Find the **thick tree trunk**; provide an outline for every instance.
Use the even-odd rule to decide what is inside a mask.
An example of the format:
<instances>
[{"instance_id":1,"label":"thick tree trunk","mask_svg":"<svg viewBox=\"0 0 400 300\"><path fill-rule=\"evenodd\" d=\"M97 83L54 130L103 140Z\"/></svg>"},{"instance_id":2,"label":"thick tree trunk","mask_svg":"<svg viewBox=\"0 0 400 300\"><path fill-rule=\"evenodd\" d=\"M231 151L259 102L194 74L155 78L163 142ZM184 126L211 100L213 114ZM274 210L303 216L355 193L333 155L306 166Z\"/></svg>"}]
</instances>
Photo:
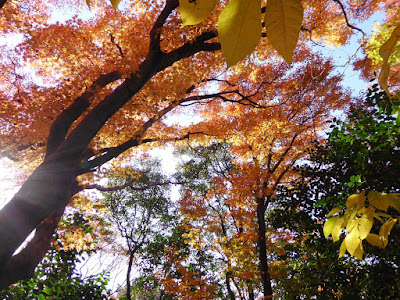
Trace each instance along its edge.
<instances>
[{"instance_id":1,"label":"thick tree trunk","mask_svg":"<svg viewBox=\"0 0 400 300\"><path fill-rule=\"evenodd\" d=\"M40 261L49 248L52 236L57 226L59 219L62 215L69 199L78 191L77 186L75 170L71 166L72 161L60 163L55 160L45 160L33 173L13 198L0 212L0 247L1 251L0 262L0 288L4 288L12 282L29 277L35 267ZM31 233L33 229L37 230L35 237L28 245L27 250L22 250L18 255L12 256L17 249L25 240L27 236Z\"/></svg>"},{"instance_id":2,"label":"thick tree trunk","mask_svg":"<svg viewBox=\"0 0 400 300\"><path fill-rule=\"evenodd\" d=\"M259 266L261 274L263 289L264 299L272 299L272 288L270 276L268 270L267 251L265 235L266 235L265 216L266 207L264 201L264 197L258 197L257 200L257 211L258 233L258 242Z\"/></svg>"}]
</instances>

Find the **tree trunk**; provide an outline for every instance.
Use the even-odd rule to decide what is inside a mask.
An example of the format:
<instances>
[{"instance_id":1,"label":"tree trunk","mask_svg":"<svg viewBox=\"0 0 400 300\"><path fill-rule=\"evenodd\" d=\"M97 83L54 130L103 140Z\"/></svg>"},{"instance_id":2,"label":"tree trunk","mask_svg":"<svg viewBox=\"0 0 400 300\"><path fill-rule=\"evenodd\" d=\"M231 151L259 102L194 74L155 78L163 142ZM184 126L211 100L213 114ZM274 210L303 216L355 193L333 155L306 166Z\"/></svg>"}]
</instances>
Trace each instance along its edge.
<instances>
[{"instance_id":1,"label":"tree trunk","mask_svg":"<svg viewBox=\"0 0 400 300\"><path fill-rule=\"evenodd\" d=\"M77 186L76 177L70 164L66 163L57 163L56 160L45 160L33 173L13 198L0 212L0 247L1 251L0 262L0 289L6 288L9 284L21 279L28 278L49 248L52 236L64 211L69 199L78 191ZM17 249L25 240L27 236L31 233L33 229L37 230L34 239L18 255L12 256Z\"/></svg>"},{"instance_id":2,"label":"tree trunk","mask_svg":"<svg viewBox=\"0 0 400 300\"><path fill-rule=\"evenodd\" d=\"M128 267L127 274L127 279L126 277L127 285L127 290L126 294L127 300L130 300L131 298L131 285L130 278L133 262L133 260L135 252L133 251L131 251L129 257Z\"/></svg>"},{"instance_id":3,"label":"tree trunk","mask_svg":"<svg viewBox=\"0 0 400 300\"><path fill-rule=\"evenodd\" d=\"M265 235L266 235L265 216L266 206L264 202L264 198L260 196L257 200L257 211L258 233L258 241L259 263L259 267L261 274L263 289L264 299L272 299L272 289L270 276L268 270L267 251Z\"/></svg>"},{"instance_id":4,"label":"tree trunk","mask_svg":"<svg viewBox=\"0 0 400 300\"><path fill-rule=\"evenodd\" d=\"M230 300L235 300L235 296L231 288L230 283L230 278L231 272L227 272L225 278L226 288L227 286L228 293Z\"/></svg>"}]
</instances>

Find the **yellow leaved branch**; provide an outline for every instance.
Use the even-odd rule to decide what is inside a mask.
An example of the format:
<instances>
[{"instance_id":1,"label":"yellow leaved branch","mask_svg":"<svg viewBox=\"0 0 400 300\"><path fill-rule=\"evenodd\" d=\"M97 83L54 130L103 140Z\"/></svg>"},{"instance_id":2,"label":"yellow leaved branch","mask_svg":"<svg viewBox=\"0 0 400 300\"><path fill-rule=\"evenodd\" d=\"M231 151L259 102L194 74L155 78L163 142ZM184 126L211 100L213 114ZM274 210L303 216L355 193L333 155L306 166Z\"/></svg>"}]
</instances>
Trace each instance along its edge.
<instances>
[{"instance_id":1,"label":"yellow leaved branch","mask_svg":"<svg viewBox=\"0 0 400 300\"><path fill-rule=\"evenodd\" d=\"M258 44L262 35L261 12L261 0L230 0L227 6L222 10L218 20L218 33L220 40L222 52L227 62L228 67L234 65L252 53ZM285 60L289 64L291 63L294 50L297 44L298 39L303 19L303 8L300 0L268 0L264 18L267 36L270 42L277 51ZM209 16L219 1L217 0L179 0L179 8L180 14L183 24L182 26L198 24Z\"/></svg>"},{"instance_id":2,"label":"yellow leaved branch","mask_svg":"<svg viewBox=\"0 0 400 300\"><path fill-rule=\"evenodd\" d=\"M400 23L394 30L391 35L389 39L382 45L379 51L380 56L383 58L383 62L380 74L378 80L380 85L385 91L390 98L390 95L388 87L388 80L390 68L389 62L388 61L390 56L393 52L397 43L400 39Z\"/></svg>"},{"instance_id":3,"label":"yellow leaved branch","mask_svg":"<svg viewBox=\"0 0 400 300\"><path fill-rule=\"evenodd\" d=\"M342 216L342 209L337 207L333 208L327 215L328 220L325 222L323 230L325 237L332 235L333 242L340 240L340 236L344 228L346 236L340 247L339 254L340 258L347 252L352 256L363 259L364 250L362 242L365 240L371 245L383 248L387 246L390 233L394 226L398 222L398 217L386 212L391 207L398 211L400 207L400 193L382 194L376 191L369 191L367 197L364 190L359 194L355 194L348 197L346 203L346 208ZM378 234L370 233L374 224L374 218L382 223ZM365 205L367 200L369 205Z\"/></svg>"}]
</instances>

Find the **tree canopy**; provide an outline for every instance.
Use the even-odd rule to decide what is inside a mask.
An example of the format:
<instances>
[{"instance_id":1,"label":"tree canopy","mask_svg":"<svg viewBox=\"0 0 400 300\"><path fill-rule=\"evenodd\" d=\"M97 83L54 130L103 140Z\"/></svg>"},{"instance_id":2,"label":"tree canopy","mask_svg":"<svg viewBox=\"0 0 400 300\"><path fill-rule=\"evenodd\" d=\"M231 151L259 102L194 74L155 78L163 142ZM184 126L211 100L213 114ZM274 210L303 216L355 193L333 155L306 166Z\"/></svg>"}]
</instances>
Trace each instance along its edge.
<instances>
[{"instance_id":1,"label":"tree canopy","mask_svg":"<svg viewBox=\"0 0 400 300\"><path fill-rule=\"evenodd\" d=\"M399 6L392 0L381 1L243 0L218 1L214 0L118 1L81 0L9 0L0 2L0 36L2 52L0 63L0 147L2 155L13 161L13 166L24 172L24 181L20 189L0 212L0 287L4 288L22 279L29 278L50 247L57 227L67 236L74 236L71 229L58 227L67 207L80 213L89 202L96 216L91 221L101 223L105 207L89 189L102 190L101 180L126 176L123 167L146 151L169 143L176 146L207 147L215 142L228 144L234 168L206 176L211 183L191 189L182 181L181 218L192 217L171 229L170 247L163 257L170 273L176 272L174 281L160 271L159 278L169 294L176 288L183 289L180 294L184 299L187 290L217 297L219 284L203 285L213 277L203 270L216 268L201 248L191 247L199 241L198 233L218 236L226 264L224 270L227 293L231 298L246 292L251 299L258 292L266 297L273 297L269 259L280 251L271 246L278 237L269 228L265 215L277 199L281 188L290 186L300 176L294 167L307 158L313 140L323 140L320 134L334 110L347 110L350 104L364 105L342 86L333 61L315 51L314 44L342 46L356 34L365 35L356 24L379 12L385 12L384 23L372 39L360 45L366 55L354 64L368 78L373 71L380 71L378 81L386 93L392 110L398 105L398 74ZM128 178L124 185L114 181L116 191L141 182L146 172L142 169L143 176ZM201 256L202 265L187 266L176 261ZM200 118L189 126L179 121L190 111ZM139 196L150 202L158 197L150 189ZM233 250L235 242L249 247L237 257ZM187 287L174 285L181 275L191 282ZM33 230L35 234L20 251L16 251ZM247 256L253 255L245 267L236 264ZM245 271L243 276L232 271L229 264ZM250 272L260 277L258 283L248 280ZM220 210L212 210L215 201L222 201ZM349 244L345 247L352 255L357 247ZM215 222L218 226L208 228L208 222ZM233 248L224 246L230 238ZM94 232L92 238L100 238L101 234ZM224 233L225 224L233 229ZM177 245L175 239L186 242ZM207 290L197 290L196 284Z\"/></svg>"}]
</instances>

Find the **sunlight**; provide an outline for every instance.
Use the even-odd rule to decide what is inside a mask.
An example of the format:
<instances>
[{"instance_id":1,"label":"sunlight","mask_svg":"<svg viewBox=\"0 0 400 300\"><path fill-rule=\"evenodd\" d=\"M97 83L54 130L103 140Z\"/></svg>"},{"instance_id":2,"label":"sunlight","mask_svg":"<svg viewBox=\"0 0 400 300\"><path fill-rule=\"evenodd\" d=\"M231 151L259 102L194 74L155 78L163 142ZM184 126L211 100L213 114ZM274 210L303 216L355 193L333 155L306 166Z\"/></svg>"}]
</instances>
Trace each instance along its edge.
<instances>
[{"instance_id":1,"label":"sunlight","mask_svg":"<svg viewBox=\"0 0 400 300\"><path fill-rule=\"evenodd\" d=\"M4 159L0 159L0 209L4 207L11 199L16 192L17 192L19 188L20 187L15 184L14 180L16 176L16 174L14 170L8 165L6 159L2 158Z\"/></svg>"}]
</instances>

